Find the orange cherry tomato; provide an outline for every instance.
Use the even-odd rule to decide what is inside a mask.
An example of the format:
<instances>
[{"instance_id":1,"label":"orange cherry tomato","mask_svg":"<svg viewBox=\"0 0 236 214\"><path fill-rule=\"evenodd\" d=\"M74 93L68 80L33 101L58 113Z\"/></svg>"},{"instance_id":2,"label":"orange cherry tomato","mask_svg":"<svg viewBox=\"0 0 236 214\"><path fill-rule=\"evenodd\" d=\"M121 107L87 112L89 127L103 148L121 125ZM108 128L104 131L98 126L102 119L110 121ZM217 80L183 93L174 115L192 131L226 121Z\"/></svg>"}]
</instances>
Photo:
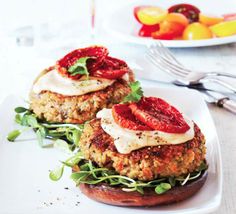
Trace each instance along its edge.
<instances>
[{"instance_id":1,"label":"orange cherry tomato","mask_svg":"<svg viewBox=\"0 0 236 214\"><path fill-rule=\"evenodd\" d=\"M139 6L134 8L134 15L137 21L142 24L145 25L154 25L160 23L166 16L168 12L165 10L159 7L151 6Z\"/></svg>"},{"instance_id":2,"label":"orange cherry tomato","mask_svg":"<svg viewBox=\"0 0 236 214\"><path fill-rule=\"evenodd\" d=\"M214 25L219 23L223 21L225 19L222 17L220 17L208 15L202 14L200 12L199 17L199 22L208 26Z\"/></svg>"},{"instance_id":3,"label":"orange cherry tomato","mask_svg":"<svg viewBox=\"0 0 236 214\"><path fill-rule=\"evenodd\" d=\"M207 26L197 22L191 24L186 27L183 33L183 39L186 40L195 40L208 39L213 37L213 35L211 31Z\"/></svg>"},{"instance_id":4,"label":"orange cherry tomato","mask_svg":"<svg viewBox=\"0 0 236 214\"><path fill-rule=\"evenodd\" d=\"M181 35L185 28L186 27L181 24L176 22L163 21L160 25L160 31L162 32L166 32L171 33L175 36L173 37L177 37Z\"/></svg>"},{"instance_id":5,"label":"orange cherry tomato","mask_svg":"<svg viewBox=\"0 0 236 214\"><path fill-rule=\"evenodd\" d=\"M152 36L155 39L163 39L170 40L175 38L181 36L185 28L185 26L181 24L180 23L167 21L166 20L160 23L160 30L156 32L153 33Z\"/></svg>"},{"instance_id":6,"label":"orange cherry tomato","mask_svg":"<svg viewBox=\"0 0 236 214\"><path fill-rule=\"evenodd\" d=\"M182 14L180 13L170 13L166 16L165 20L171 22L175 22L181 24L186 27L189 23L188 19Z\"/></svg>"}]
</instances>

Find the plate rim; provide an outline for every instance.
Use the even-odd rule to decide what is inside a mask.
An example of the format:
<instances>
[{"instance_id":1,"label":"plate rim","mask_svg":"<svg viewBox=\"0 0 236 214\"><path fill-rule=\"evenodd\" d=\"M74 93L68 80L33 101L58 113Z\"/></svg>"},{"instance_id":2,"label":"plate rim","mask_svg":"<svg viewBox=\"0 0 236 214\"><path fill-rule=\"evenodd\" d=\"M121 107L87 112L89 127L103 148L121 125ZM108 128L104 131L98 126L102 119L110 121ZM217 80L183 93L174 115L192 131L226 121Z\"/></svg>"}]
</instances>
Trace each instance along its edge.
<instances>
[{"instance_id":1,"label":"plate rim","mask_svg":"<svg viewBox=\"0 0 236 214\"><path fill-rule=\"evenodd\" d=\"M131 34L127 35L119 31L118 31L111 27L111 23L112 17L115 14L119 12L126 7L130 7L135 4L133 2L131 3L124 4L109 12L103 20L102 23L102 27L106 32L114 37L133 44L144 45L149 45L155 43L155 41L161 41L166 47L175 48L183 48L204 47L215 46L234 43L236 42L236 35L229 36L220 38L215 38L199 40L157 40L150 38L145 38L136 36Z\"/></svg>"}]
</instances>

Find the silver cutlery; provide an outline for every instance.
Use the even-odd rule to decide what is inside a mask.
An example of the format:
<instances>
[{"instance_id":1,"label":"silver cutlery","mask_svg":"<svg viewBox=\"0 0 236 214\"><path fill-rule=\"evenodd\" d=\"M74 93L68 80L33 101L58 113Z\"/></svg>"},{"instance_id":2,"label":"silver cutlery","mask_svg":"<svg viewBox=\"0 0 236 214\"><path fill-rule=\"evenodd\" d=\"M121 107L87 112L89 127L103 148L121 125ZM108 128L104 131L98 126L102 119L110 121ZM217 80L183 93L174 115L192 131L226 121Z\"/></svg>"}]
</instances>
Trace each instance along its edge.
<instances>
[{"instance_id":1,"label":"silver cutlery","mask_svg":"<svg viewBox=\"0 0 236 214\"><path fill-rule=\"evenodd\" d=\"M208 103L212 103L217 105L218 106L226 109L236 114L236 102L228 97L220 93L212 91L208 91L204 90L206 91L199 91L204 94L205 99Z\"/></svg>"},{"instance_id":2,"label":"silver cutlery","mask_svg":"<svg viewBox=\"0 0 236 214\"><path fill-rule=\"evenodd\" d=\"M226 73L222 72L199 72L193 71L183 66L173 55L169 50L169 49L163 46L161 42L157 42L149 47L147 53L146 53L151 62L157 67L163 71L164 71L172 75L176 78L176 81L182 84L189 85L195 85L201 83L205 83L209 82L216 83L230 90L235 93L236 93L236 88L228 83L224 81L221 79L217 78L217 76L222 76L236 79L236 75Z\"/></svg>"}]
</instances>

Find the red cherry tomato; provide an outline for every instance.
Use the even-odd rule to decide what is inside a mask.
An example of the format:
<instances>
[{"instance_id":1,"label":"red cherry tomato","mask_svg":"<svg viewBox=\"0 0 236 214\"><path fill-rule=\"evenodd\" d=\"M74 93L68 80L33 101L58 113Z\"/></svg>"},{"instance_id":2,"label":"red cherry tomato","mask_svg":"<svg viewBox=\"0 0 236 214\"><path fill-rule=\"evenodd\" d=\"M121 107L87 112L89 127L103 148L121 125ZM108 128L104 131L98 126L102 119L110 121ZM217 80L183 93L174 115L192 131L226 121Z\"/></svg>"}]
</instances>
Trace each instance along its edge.
<instances>
[{"instance_id":1,"label":"red cherry tomato","mask_svg":"<svg viewBox=\"0 0 236 214\"><path fill-rule=\"evenodd\" d=\"M236 13L232 13L230 14L225 14L223 15L224 21L229 21L236 20Z\"/></svg>"},{"instance_id":2,"label":"red cherry tomato","mask_svg":"<svg viewBox=\"0 0 236 214\"><path fill-rule=\"evenodd\" d=\"M189 21L190 23L194 22L197 22L199 19L199 15L200 11L196 6L189 4L178 4L171 6L168 10L169 13L180 13L187 17Z\"/></svg>"},{"instance_id":3,"label":"red cherry tomato","mask_svg":"<svg viewBox=\"0 0 236 214\"><path fill-rule=\"evenodd\" d=\"M140 23L140 21L137 15L139 10L148 6L138 6L134 8L133 13L136 20Z\"/></svg>"},{"instance_id":4,"label":"red cherry tomato","mask_svg":"<svg viewBox=\"0 0 236 214\"><path fill-rule=\"evenodd\" d=\"M173 34L171 33L166 32L164 33L157 31L158 32L153 32L151 36L152 36L153 39L166 40L173 40L174 38Z\"/></svg>"},{"instance_id":5,"label":"red cherry tomato","mask_svg":"<svg viewBox=\"0 0 236 214\"><path fill-rule=\"evenodd\" d=\"M152 26L142 25L142 26L139 31L138 34L139 36L144 37L151 37L151 34L156 31L159 30L159 24L155 25L150 25Z\"/></svg>"}]
</instances>

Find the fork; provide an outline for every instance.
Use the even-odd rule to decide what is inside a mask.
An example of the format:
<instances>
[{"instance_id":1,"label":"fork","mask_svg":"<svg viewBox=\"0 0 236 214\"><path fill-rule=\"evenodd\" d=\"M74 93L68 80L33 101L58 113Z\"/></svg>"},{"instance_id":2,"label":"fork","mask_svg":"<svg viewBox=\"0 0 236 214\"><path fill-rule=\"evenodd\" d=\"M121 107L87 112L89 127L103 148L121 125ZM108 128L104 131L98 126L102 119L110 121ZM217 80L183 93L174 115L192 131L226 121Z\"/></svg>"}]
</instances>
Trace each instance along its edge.
<instances>
[{"instance_id":1,"label":"fork","mask_svg":"<svg viewBox=\"0 0 236 214\"><path fill-rule=\"evenodd\" d=\"M236 88L234 87L228 83L216 77L219 76L223 76L231 78L236 78L236 75L226 73L222 72L201 72L193 71L187 68L180 63L173 55L169 50L168 48L164 47L162 43L158 42L154 45L152 45L148 48L147 55L153 64L154 64L160 69L170 74L175 76L176 80L176 82L186 85L194 85L202 83L211 82L216 83L236 93Z\"/></svg>"}]
</instances>

